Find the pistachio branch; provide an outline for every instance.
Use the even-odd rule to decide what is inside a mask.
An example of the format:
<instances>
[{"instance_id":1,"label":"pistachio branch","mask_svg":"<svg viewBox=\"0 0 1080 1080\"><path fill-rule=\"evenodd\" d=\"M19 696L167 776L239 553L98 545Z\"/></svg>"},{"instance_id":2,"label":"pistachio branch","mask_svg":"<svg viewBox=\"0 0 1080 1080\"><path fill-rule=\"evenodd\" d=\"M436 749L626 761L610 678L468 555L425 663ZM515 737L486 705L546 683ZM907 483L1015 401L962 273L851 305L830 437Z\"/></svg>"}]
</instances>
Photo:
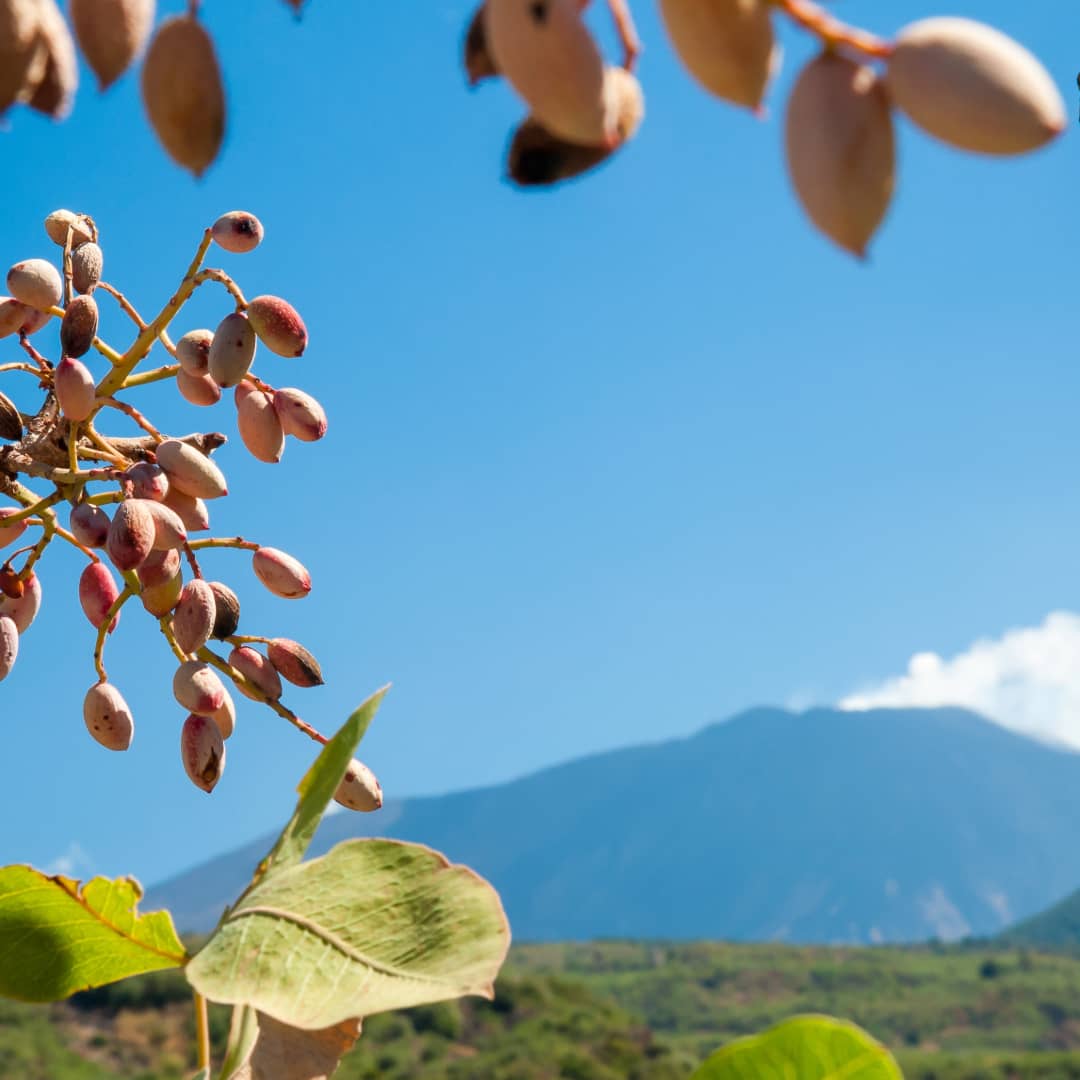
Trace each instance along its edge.
<instances>
[{"instance_id":1,"label":"pistachio branch","mask_svg":"<svg viewBox=\"0 0 1080 1080\"><path fill-rule=\"evenodd\" d=\"M811 0L768 0L797 24L818 37L827 48L844 47L876 59L886 60L892 55L893 47L890 43L867 32L840 22Z\"/></svg>"},{"instance_id":2,"label":"pistachio branch","mask_svg":"<svg viewBox=\"0 0 1080 1080\"><path fill-rule=\"evenodd\" d=\"M232 680L238 688L242 688L242 692L268 705L272 710L310 738L324 746L329 739L278 701L271 699L258 687L205 645L197 651L198 658L216 668Z\"/></svg>"},{"instance_id":3,"label":"pistachio branch","mask_svg":"<svg viewBox=\"0 0 1080 1080\"><path fill-rule=\"evenodd\" d=\"M97 388L99 395L110 396L120 389L140 361L148 354L155 342L197 287L195 280L212 240L212 231L207 227L194 257L178 289L155 318L139 335L110 373L102 379Z\"/></svg>"}]
</instances>

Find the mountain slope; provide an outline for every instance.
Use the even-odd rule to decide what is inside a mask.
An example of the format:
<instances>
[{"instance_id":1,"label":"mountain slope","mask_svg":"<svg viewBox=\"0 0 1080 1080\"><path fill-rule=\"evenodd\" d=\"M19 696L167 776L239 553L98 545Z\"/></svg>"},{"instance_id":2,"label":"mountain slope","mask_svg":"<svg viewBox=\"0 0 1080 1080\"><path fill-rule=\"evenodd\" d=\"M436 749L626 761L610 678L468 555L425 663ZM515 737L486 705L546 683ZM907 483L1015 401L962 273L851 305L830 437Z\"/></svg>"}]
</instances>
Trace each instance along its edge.
<instances>
[{"instance_id":1,"label":"mountain slope","mask_svg":"<svg viewBox=\"0 0 1080 1080\"><path fill-rule=\"evenodd\" d=\"M350 835L386 835L429 844L490 878L503 895L517 940L611 937L686 937L849 942L892 941L991 933L1061 897L1080 880L1080 846L1072 842L1080 816L1080 756L1034 743L960 709L791 712L757 708L685 739L590 756L494 788L392 802L378 815L340 814L325 820L312 849L317 855ZM150 890L146 906L169 905L183 930L207 930L225 904L239 892L270 840L265 839L201 866Z\"/></svg>"},{"instance_id":2,"label":"mountain slope","mask_svg":"<svg viewBox=\"0 0 1080 1080\"><path fill-rule=\"evenodd\" d=\"M1006 944L1052 950L1080 950L1080 891L1078 889L1047 909L1008 928L999 935L1001 941Z\"/></svg>"}]
</instances>

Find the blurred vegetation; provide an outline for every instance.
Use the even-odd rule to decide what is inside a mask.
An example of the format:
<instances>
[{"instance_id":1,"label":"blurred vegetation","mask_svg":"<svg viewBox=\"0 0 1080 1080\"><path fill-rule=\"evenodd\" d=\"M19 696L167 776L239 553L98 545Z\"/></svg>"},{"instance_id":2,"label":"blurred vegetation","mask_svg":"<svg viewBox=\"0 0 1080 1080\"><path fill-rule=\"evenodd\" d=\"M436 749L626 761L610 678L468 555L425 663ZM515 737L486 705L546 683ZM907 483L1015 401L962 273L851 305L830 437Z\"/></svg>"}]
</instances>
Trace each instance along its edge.
<instances>
[{"instance_id":1,"label":"blurred vegetation","mask_svg":"<svg viewBox=\"0 0 1080 1080\"><path fill-rule=\"evenodd\" d=\"M695 1063L722 1043L800 1012L824 1012L853 1020L895 1050L909 1080L1080 1080L1080 958L978 944L908 948L839 948L693 943L602 942L587 944L515 946L493 1002L471 999L369 1018L360 1042L336 1076L349 1080L685 1080ZM78 996L64 1005L44 1007L0 1003L0 1076L17 1080L177 1080L189 1069L192 1028L189 998L183 978L174 972L152 974ZM212 1011L213 1036L220 1049L227 1031L227 1010Z\"/></svg>"}]
</instances>

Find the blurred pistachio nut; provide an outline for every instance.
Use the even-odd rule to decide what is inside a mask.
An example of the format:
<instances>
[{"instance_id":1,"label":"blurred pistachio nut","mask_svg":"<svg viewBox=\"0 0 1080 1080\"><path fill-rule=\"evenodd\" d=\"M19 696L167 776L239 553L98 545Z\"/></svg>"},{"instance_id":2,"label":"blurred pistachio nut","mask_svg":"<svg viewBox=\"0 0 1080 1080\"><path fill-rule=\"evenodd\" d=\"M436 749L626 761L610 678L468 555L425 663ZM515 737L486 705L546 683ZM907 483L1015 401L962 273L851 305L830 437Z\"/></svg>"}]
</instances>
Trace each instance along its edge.
<instances>
[{"instance_id":1,"label":"blurred pistachio nut","mask_svg":"<svg viewBox=\"0 0 1080 1080\"><path fill-rule=\"evenodd\" d=\"M166 151L174 161L200 176L215 159L220 149L225 127L225 102L220 70L211 37L194 17L189 14L172 17L161 23L152 39L143 64L141 80L142 96L151 125Z\"/></svg>"},{"instance_id":2,"label":"blurred pistachio nut","mask_svg":"<svg viewBox=\"0 0 1080 1080\"><path fill-rule=\"evenodd\" d=\"M139 500L150 514L154 525L154 535L152 547L155 550L166 550L180 548L187 541L187 534L182 520L176 512L162 502L146 499Z\"/></svg>"},{"instance_id":3,"label":"blurred pistachio nut","mask_svg":"<svg viewBox=\"0 0 1080 1080\"><path fill-rule=\"evenodd\" d=\"M0 681L6 678L13 668L18 655L19 643L19 634L13 619L5 615L0 615Z\"/></svg>"},{"instance_id":4,"label":"blurred pistachio nut","mask_svg":"<svg viewBox=\"0 0 1080 1080\"><path fill-rule=\"evenodd\" d=\"M149 462L140 462L133 465L126 470L124 477L132 485L132 495L138 498L160 502L164 500L169 490L168 478L164 471L159 465Z\"/></svg>"},{"instance_id":5,"label":"blurred pistachio nut","mask_svg":"<svg viewBox=\"0 0 1080 1080\"><path fill-rule=\"evenodd\" d=\"M806 212L817 227L844 249L861 257L888 208L893 191L895 159L893 125L888 96L880 79L873 70L834 52L824 52L808 64L800 74L790 95L786 119L786 145L788 168L796 192Z\"/></svg>"},{"instance_id":6,"label":"blurred pistachio nut","mask_svg":"<svg viewBox=\"0 0 1080 1080\"><path fill-rule=\"evenodd\" d=\"M674 49L693 78L705 89L721 99L752 109L760 107L775 66L776 47L769 0L660 0L661 14Z\"/></svg>"},{"instance_id":7,"label":"blurred pistachio nut","mask_svg":"<svg viewBox=\"0 0 1080 1080\"><path fill-rule=\"evenodd\" d=\"M194 653L207 643L214 625L215 611L215 598L212 590L206 581L197 578L189 581L184 586L173 614L173 632L177 643L182 651L188 654Z\"/></svg>"},{"instance_id":8,"label":"blurred pistachio nut","mask_svg":"<svg viewBox=\"0 0 1080 1080\"><path fill-rule=\"evenodd\" d=\"M326 434L328 424L326 414L320 403L313 397L296 388L287 387L276 390L273 397L273 405L284 433L305 442L315 442Z\"/></svg>"},{"instance_id":9,"label":"blurred pistachio nut","mask_svg":"<svg viewBox=\"0 0 1080 1080\"><path fill-rule=\"evenodd\" d=\"M208 716L220 708L224 701L226 690L216 672L206 664L199 661L189 660L181 664L174 675L173 682L173 692L176 699L181 706L193 712Z\"/></svg>"},{"instance_id":10,"label":"blurred pistachio nut","mask_svg":"<svg viewBox=\"0 0 1080 1080\"><path fill-rule=\"evenodd\" d=\"M494 62L539 121L550 132L571 142L596 146L612 145L613 139L604 100L604 63L597 45L583 19L579 0L487 0L484 7L486 40Z\"/></svg>"},{"instance_id":11,"label":"blurred pistachio nut","mask_svg":"<svg viewBox=\"0 0 1080 1080\"><path fill-rule=\"evenodd\" d=\"M40 579L32 572L24 583L23 595L17 598L0 597L0 616L9 617L14 623L19 634L25 633L34 620L40 608L42 597L42 590Z\"/></svg>"},{"instance_id":12,"label":"blurred pistachio nut","mask_svg":"<svg viewBox=\"0 0 1080 1080\"><path fill-rule=\"evenodd\" d=\"M0 297L0 338L8 336L19 331L26 322L29 315L33 313L31 308L15 299L10 297Z\"/></svg>"},{"instance_id":13,"label":"blurred pistachio nut","mask_svg":"<svg viewBox=\"0 0 1080 1080\"><path fill-rule=\"evenodd\" d=\"M193 375L184 370L179 370L176 376L176 384L181 396L191 404L204 407L216 404L221 398L221 389L209 374L199 375Z\"/></svg>"},{"instance_id":14,"label":"blurred pistachio nut","mask_svg":"<svg viewBox=\"0 0 1080 1080\"><path fill-rule=\"evenodd\" d=\"M383 803L382 789L378 781L370 769L357 759L353 759L348 766L345 774L334 795L335 801L346 808L362 812L372 812L380 809Z\"/></svg>"},{"instance_id":15,"label":"blurred pistachio nut","mask_svg":"<svg viewBox=\"0 0 1080 1080\"><path fill-rule=\"evenodd\" d=\"M311 581L309 572L297 559L278 549L267 547L261 547L254 552L252 563L255 574L268 590L279 597L292 599L306 596L311 591Z\"/></svg>"},{"instance_id":16,"label":"blurred pistachio nut","mask_svg":"<svg viewBox=\"0 0 1080 1080\"><path fill-rule=\"evenodd\" d=\"M155 8L155 0L70 0L69 13L77 41L85 59L98 80L100 90L106 90L127 70L141 51L152 27Z\"/></svg>"},{"instance_id":17,"label":"blurred pistachio nut","mask_svg":"<svg viewBox=\"0 0 1080 1080\"><path fill-rule=\"evenodd\" d=\"M210 525L207 507L201 498L191 496L171 486L162 502L177 513L188 531L203 531L208 530Z\"/></svg>"},{"instance_id":18,"label":"blurred pistachio nut","mask_svg":"<svg viewBox=\"0 0 1080 1080\"><path fill-rule=\"evenodd\" d=\"M264 345L277 355L289 358L300 357L306 349L308 338L306 327L298 312L285 300L277 296L261 295L251 300L245 310L251 326Z\"/></svg>"},{"instance_id":19,"label":"blurred pistachio nut","mask_svg":"<svg viewBox=\"0 0 1080 1080\"><path fill-rule=\"evenodd\" d=\"M507 152L506 177L519 187L551 186L580 176L600 165L612 156L616 148L592 147L569 142L548 132L534 117L528 117L514 132Z\"/></svg>"},{"instance_id":20,"label":"blurred pistachio nut","mask_svg":"<svg viewBox=\"0 0 1080 1080\"><path fill-rule=\"evenodd\" d=\"M640 83L632 73L619 66L607 66L604 72L604 102L607 127L612 136L614 147L620 146L636 134L644 117L644 98Z\"/></svg>"},{"instance_id":21,"label":"blurred pistachio nut","mask_svg":"<svg viewBox=\"0 0 1080 1080\"><path fill-rule=\"evenodd\" d=\"M223 474L209 457L188 444L176 439L166 439L155 448L157 462L169 477L170 487L195 498L217 498L227 494L227 485Z\"/></svg>"},{"instance_id":22,"label":"blurred pistachio nut","mask_svg":"<svg viewBox=\"0 0 1080 1080\"><path fill-rule=\"evenodd\" d=\"M82 295L74 298L67 306L60 326L60 337L62 352L67 356L78 359L90 351L98 329L99 319L99 309L92 295Z\"/></svg>"},{"instance_id":23,"label":"blurred pistachio nut","mask_svg":"<svg viewBox=\"0 0 1080 1080\"><path fill-rule=\"evenodd\" d=\"M213 332L207 329L197 329L186 333L176 342L175 351L176 359L182 370L192 375L205 375L208 371L208 361L210 348L214 337Z\"/></svg>"},{"instance_id":24,"label":"blurred pistachio nut","mask_svg":"<svg viewBox=\"0 0 1080 1080\"><path fill-rule=\"evenodd\" d=\"M7 276L7 286L12 296L20 302L40 312L59 304L63 293L63 284L60 274L54 265L43 259L28 259L14 264L9 270Z\"/></svg>"},{"instance_id":25,"label":"blurred pistachio nut","mask_svg":"<svg viewBox=\"0 0 1080 1080\"><path fill-rule=\"evenodd\" d=\"M39 41L42 14L37 0L0 0L0 115L18 101L26 100L43 76L46 58Z\"/></svg>"},{"instance_id":26,"label":"blurred pistachio nut","mask_svg":"<svg viewBox=\"0 0 1080 1080\"><path fill-rule=\"evenodd\" d=\"M463 48L463 62L469 86L474 87L484 80L499 76L499 71L488 47L485 23L484 4L475 11L466 32Z\"/></svg>"},{"instance_id":27,"label":"blurred pistachio nut","mask_svg":"<svg viewBox=\"0 0 1080 1080\"><path fill-rule=\"evenodd\" d=\"M69 516L69 529L79 542L88 548L100 548L105 547L111 520L103 509L90 502L81 502L72 507Z\"/></svg>"},{"instance_id":28,"label":"blurred pistachio nut","mask_svg":"<svg viewBox=\"0 0 1080 1080\"><path fill-rule=\"evenodd\" d=\"M235 634L239 626L240 610L239 600L235 592L221 582L212 581L208 583L214 595L215 607L214 621L210 635L214 639L223 640Z\"/></svg>"},{"instance_id":29,"label":"blurred pistachio nut","mask_svg":"<svg viewBox=\"0 0 1080 1080\"><path fill-rule=\"evenodd\" d=\"M8 440L17 440L22 437L23 426L20 412L13 402L5 395L0 392L0 438Z\"/></svg>"},{"instance_id":30,"label":"blurred pistachio nut","mask_svg":"<svg viewBox=\"0 0 1080 1080\"><path fill-rule=\"evenodd\" d=\"M180 575L181 569L181 558L178 550L174 549L166 550L152 550L145 560L136 568L136 574L141 586L145 589L160 585Z\"/></svg>"},{"instance_id":31,"label":"blurred pistachio nut","mask_svg":"<svg viewBox=\"0 0 1080 1080\"><path fill-rule=\"evenodd\" d=\"M1021 154L1038 148L1063 132L1066 125L1064 104L1051 76L1031 52L997 29L969 19L956 17L935 17L911 24L898 34L885 78L894 103L918 126L931 135L961 149L997 155Z\"/></svg>"},{"instance_id":32,"label":"blurred pistachio nut","mask_svg":"<svg viewBox=\"0 0 1080 1080\"><path fill-rule=\"evenodd\" d=\"M65 418L72 421L82 421L88 418L94 410L96 402L96 387L94 379L90 371L80 360L68 356L63 358L54 370L54 388L57 400Z\"/></svg>"},{"instance_id":33,"label":"blurred pistachio nut","mask_svg":"<svg viewBox=\"0 0 1080 1080\"><path fill-rule=\"evenodd\" d=\"M185 720L181 734L181 757L186 774L195 785L208 793L212 791L220 779L225 765L225 749L223 737L215 721L208 716L192 713Z\"/></svg>"},{"instance_id":34,"label":"blurred pistachio nut","mask_svg":"<svg viewBox=\"0 0 1080 1080\"><path fill-rule=\"evenodd\" d=\"M103 253L101 248L97 243L88 242L74 249L72 253L72 280L75 290L82 294L91 294L101 280L103 267Z\"/></svg>"},{"instance_id":35,"label":"blurred pistachio nut","mask_svg":"<svg viewBox=\"0 0 1080 1080\"><path fill-rule=\"evenodd\" d=\"M221 388L235 387L250 370L256 350L256 334L246 315L235 311L225 317L215 330L208 354L208 373Z\"/></svg>"},{"instance_id":36,"label":"blurred pistachio nut","mask_svg":"<svg viewBox=\"0 0 1080 1080\"><path fill-rule=\"evenodd\" d=\"M276 463L280 461L284 450L285 436L279 417L274 408L272 397L259 389L240 398L237 408L238 431L245 446L256 459L265 463Z\"/></svg>"},{"instance_id":37,"label":"blurred pistachio nut","mask_svg":"<svg viewBox=\"0 0 1080 1080\"><path fill-rule=\"evenodd\" d=\"M5 519L20 512L19 508L11 507L0 507L0 549L18 540L27 528L26 518L24 518L10 525L4 525Z\"/></svg>"},{"instance_id":38,"label":"blurred pistachio nut","mask_svg":"<svg viewBox=\"0 0 1080 1080\"><path fill-rule=\"evenodd\" d=\"M89 732L96 741L109 750L122 751L129 749L133 735L133 719L130 709L121 694L110 682L99 682L89 689L84 699L83 710L84 721Z\"/></svg>"},{"instance_id":39,"label":"blurred pistachio nut","mask_svg":"<svg viewBox=\"0 0 1080 1080\"><path fill-rule=\"evenodd\" d=\"M223 249L232 253L246 253L252 251L261 243L264 233L263 226L257 217L249 212L236 210L225 213L216 220L211 230L213 240Z\"/></svg>"},{"instance_id":40,"label":"blurred pistachio nut","mask_svg":"<svg viewBox=\"0 0 1080 1080\"><path fill-rule=\"evenodd\" d=\"M98 630L105 624L109 611L120 595L120 590L111 572L103 562L88 564L80 576L78 591L81 608L91 624ZM121 618L118 610L109 624L108 633L114 632Z\"/></svg>"},{"instance_id":41,"label":"blurred pistachio nut","mask_svg":"<svg viewBox=\"0 0 1080 1080\"><path fill-rule=\"evenodd\" d=\"M283 689L279 675L268 659L256 650L248 646L237 646L231 651L228 658L229 665L255 687L258 693L254 693L244 685L237 683L239 691L250 699L258 701L266 699L276 702L282 695Z\"/></svg>"},{"instance_id":42,"label":"blurred pistachio nut","mask_svg":"<svg viewBox=\"0 0 1080 1080\"><path fill-rule=\"evenodd\" d=\"M44 220L44 227L47 234L52 241L61 247L65 246L69 229L72 234L72 248L95 239L96 233L92 220L87 216L63 209L59 209L50 213Z\"/></svg>"},{"instance_id":43,"label":"blurred pistachio nut","mask_svg":"<svg viewBox=\"0 0 1080 1080\"><path fill-rule=\"evenodd\" d=\"M314 656L300 644L290 639L275 638L270 641L268 647L268 660L282 677L294 685L306 688L322 685L324 681L320 666Z\"/></svg>"},{"instance_id":44,"label":"blurred pistachio nut","mask_svg":"<svg viewBox=\"0 0 1080 1080\"><path fill-rule=\"evenodd\" d=\"M231 696L226 690L225 699L221 707L210 716L220 731L223 741L229 739L235 730L236 720L236 706Z\"/></svg>"},{"instance_id":45,"label":"blurred pistachio nut","mask_svg":"<svg viewBox=\"0 0 1080 1080\"><path fill-rule=\"evenodd\" d=\"M40 17L38 47L45 57L40 77L27 102L30 107L57 120L65 118L70 112L78 82L78 66L74 42L65 20L54 0L38 0Z\"/></svg>"},{"instance_id":46,"label":"blurred pistachio nut","mask_svg":"<svg viewBox=\"0 0 1080 1080\"><path fill-rule=\"evenodd\" d=\"M148 506L154 505L149 500L127 499L119 504L112 518L106 542L106 550L114 565L121 571L133 570L147 557L153 548L157 532L156 523Z\"/></svg>"}]
</instances>

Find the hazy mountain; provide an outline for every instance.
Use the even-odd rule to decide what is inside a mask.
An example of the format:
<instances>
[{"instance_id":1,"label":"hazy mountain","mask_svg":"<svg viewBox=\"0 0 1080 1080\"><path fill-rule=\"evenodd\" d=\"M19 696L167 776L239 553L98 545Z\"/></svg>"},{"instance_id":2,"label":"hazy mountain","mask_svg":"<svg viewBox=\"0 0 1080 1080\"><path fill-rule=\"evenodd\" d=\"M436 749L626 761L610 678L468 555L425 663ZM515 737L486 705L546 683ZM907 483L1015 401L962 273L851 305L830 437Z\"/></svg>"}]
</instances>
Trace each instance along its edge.
<instances>
[{"instance_id":1,"label":"hazy mountain","mask_svg":"<svg viewBox=\"0 0 1080 1080\"><path fill-rule=\"evenodd\" d=\"M517 940L615 937L770 939L864 942L990 934L1047 906L1080 883L1080 756L1020 737L960 709L791 712L764 708L743 713L688 738L594 755L491 788L391 802L375 816L344 813L325 819L312 849L316 855L351 835L385 835L428 844L489 877L503 896ZM238 893L272 838L265 837L152 888L144 907L168 905L183 930L208 930L225 904Z\"/></svg>"},{"instance_id":2,"label":"hazy mountain","mask_svg":"<svg viewBox=\"0 0 1080 1080\"><path fill-rule=\"evenodd\" d=\"M1047 909L1008 928L999 936L1001 941L1011 945L1026 946L1049 950L1080 950L1080 889L1070 894Z\"/></svg>"}]
</instances>

